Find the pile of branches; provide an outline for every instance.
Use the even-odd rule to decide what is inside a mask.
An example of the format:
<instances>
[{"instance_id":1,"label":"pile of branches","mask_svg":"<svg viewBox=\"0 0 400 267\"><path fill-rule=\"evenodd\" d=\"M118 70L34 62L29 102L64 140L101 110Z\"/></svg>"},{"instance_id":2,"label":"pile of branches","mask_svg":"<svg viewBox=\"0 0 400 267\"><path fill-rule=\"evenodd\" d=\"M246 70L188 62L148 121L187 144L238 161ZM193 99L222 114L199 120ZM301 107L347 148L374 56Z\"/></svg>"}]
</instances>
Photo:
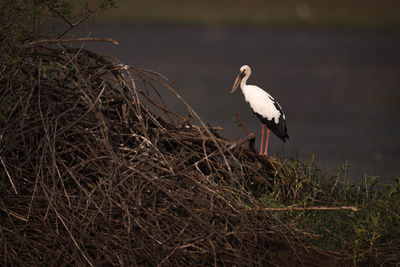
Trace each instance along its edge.
<instances>
[{"instance_id":1,"label":"pile of branches","mask_svg":"<svg viewBox=\"0 0 400 267\"><path fill-rule=\"evenodd\" d=\"M259 265L297 262L305 251L296 244L296 229L261 209L256 194L268 190L275 168L271 162L257 155L252 146L254 134L235 141L224 139L218 134L219 128L206 125L193 110L168 83L167 79L152 71L125 65L113 58L96 54L86 49L69 47L57 41L43 40L15 48L14 55L2 58L0 104L0 248L0 257L2 265L132 265L170 266L193 265ZM187 117L180 115L169 109L158 95L158 90L165 90L175 95L187 109Z\"/></svg>"}]
</instances>

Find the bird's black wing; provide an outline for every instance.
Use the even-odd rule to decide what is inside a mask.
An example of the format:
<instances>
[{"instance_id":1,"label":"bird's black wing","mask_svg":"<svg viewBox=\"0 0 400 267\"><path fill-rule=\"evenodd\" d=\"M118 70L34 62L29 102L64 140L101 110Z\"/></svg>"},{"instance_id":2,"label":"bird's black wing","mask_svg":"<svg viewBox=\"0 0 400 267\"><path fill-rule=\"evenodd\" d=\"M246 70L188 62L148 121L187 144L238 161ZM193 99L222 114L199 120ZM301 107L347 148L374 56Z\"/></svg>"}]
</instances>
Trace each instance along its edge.
<instances>
[{"instance_id":1,"label":"bird's black wing","mask_svg":"<svg viewBox=\"0 0 400 267\"><path fill-rule=\"evenodd\" d=\"M286 121L285 120L283 116L283 112L281 107L278 102L277 102L271 97L270 97L275 107L280 113L279 119L278 123L275 123L274 117L270 120L269 120L261 115L253 111L253 112L262 123L264 124L276 135L284 142L289 138L287 131Z\"/></svg>"}]
</instances>

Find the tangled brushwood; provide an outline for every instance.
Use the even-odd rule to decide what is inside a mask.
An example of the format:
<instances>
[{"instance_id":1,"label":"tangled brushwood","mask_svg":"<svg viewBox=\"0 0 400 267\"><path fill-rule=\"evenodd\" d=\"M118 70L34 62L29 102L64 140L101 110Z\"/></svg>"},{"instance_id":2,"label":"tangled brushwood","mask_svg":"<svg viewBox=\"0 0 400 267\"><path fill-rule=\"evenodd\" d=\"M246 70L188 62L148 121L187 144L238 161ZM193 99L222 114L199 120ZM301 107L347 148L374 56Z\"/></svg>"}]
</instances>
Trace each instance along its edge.
<instances>
[{"instance_id":1,"label":"tangled brushwood","mask_svg":"<svg viewBox=\"0 0 400 267\"><path fill-rule=\"evenodd\" d=\"M121 265L178 266L187 264L196 265L258 265L278 263L283 254L296 261L303 251L295 245L297 232L259 208L260 204L252 192L268 191L273 164L257 155L255 151L246 147L254 140L253 134L238 141L225 140L217 132L219 128L206 125L191 108L167 83L166 79L155 72L125 65L110 57L101 56L85 49L68 47L62 44L42 41L14 48L14 54L2 59L1 81L0 186L1 263L5 265ZM186 106L189 116L183 117L169 109L158 96L157 90L166 90L175 95Z\"/></svg>"}]
</instances>

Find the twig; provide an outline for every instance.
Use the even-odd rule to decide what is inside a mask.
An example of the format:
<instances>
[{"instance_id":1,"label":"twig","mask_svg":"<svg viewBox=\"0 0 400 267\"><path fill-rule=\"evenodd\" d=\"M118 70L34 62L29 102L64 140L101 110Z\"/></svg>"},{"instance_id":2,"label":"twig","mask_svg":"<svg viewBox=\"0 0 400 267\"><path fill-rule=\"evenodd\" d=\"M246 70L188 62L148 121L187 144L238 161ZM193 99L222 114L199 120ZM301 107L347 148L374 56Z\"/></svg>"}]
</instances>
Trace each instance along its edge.
<instances>
[{"instance_id":1,"label":"twig","mask_svg":"<svg viewBox=\"0 0 400 267\"><path fill-rule=\"evenodd\" d=\"M244 131L247 137L249 135L247 130L244 126L241 120L241 117L239 112L237 118L239 124L242 128Z\"/></svg>"},{"instance_id":2,"label":"twig","mask_svg":"<svg viewBox=\"0 0 400 267\"><path fill-rule=\"evenodd\" d=\"M17 190L12 178L9 173L3 160L1 156L0 155L0 160L8 177L13 188L16 195L18 194Z\"/></svg>"},{"instance_id":3,"label":"twig","mask_svg":"<svg viewBox=\"0 0 400 267\"><path fill-rule=\"evenodd\" d=\"M73 28L78 26L86 20L92 15L101 7L105 4L106 1L103 1L102 3L95 7L89 10L87 10L86 14L83 15L77 22L73 23L66 17L59 12L59 11L48 5L48 8L66 22L69 26L65 31L58 36L58 38L60 38L69 32Z\"/></svg>"},{"instance_id":4,"label":"twig","mask_svg":"<svg viewBox=\"0 0 400 267\"><path fill-rule=\"evenodd\" d=\"M255 135L252 133L246 137L239 140L231 144L228 148L222 149L224 153L233 149L249 141L250 140L255 138ZM214 151L214 152L199 160L192 165L197 164L198 164L203 161L209 159L214 156L218 154L221 151Z\"/></svg>"},{"instance_id":5,"label":"twig","mask_svg":"<svg viewBox=\"0 0 400 267\"><path fill-rule=\"evenodd\" d=\"M354 206L345 206L329 207L325 207L314 206L310 207L292 207L272 208L263 208L259 207L255 208L251 208L247 207L248 210L265 211L280 211L297 210L301 211L308 210L351 210L356 212L361 211L361 209Z\"/></svg>"},{"instance_id":6,"label":"twig","mask_svg":"<svg viewBox=\"0 0 400 267\"><path fill-rule=\"evenodd\" d=\"M118 45L118 43L115 39L111 38L101 38L91 37L88 37L84 38L77 38L57 39L42 39L25 44L23 47L28 47L42 44L51 43L56 43L75 42L96 42L100 41L109 42L113 43L114 45Z\"/></svg>"},{"instance_id":7,"label":"twig","mask_svg":"<svg viewBox=\"0 0 400 267\"><path fill-rule=\"evenodd\" d=\"M26 222L29 220L23 216L16 213L10 210L3 206L5 204L1 203L4 204L0 206L1 211L2 210L9 215L10 215L25 222Z\"/></svg>"},{"instance_id":8,"label":"twig","mask_svg":"<svg viewBox=\"0 0 400 267\"><path fill-rule=\"evenodd\" d=\"M180 100L187 110L189 112L193 115L206 130L206 131L215 144L219 151L229 172L231 173L232 171L230 165L223 152L213 133L209 130L203 121L197 113L186 101L178 92L166 83L158 78L148 74L142 72L145 76L146 77L157 82L161 85L167 89L173 94ZM133 67L130 67L129 69L136 72L140 72L140 69L137 69ZM203 132L199 131L200 135L204 136L203 135ZM205 152L206 158L207 156Z\"/></svg>"},{"instance_id":9,"label":"twig","mask_svg":"<svg viewBox=\"0 0 400 267\"><path fill-rule=\"evenodd\" d=\"M53 203L54 201L52 197L50 197L50 196L46 190L44 190L45 195L47 198L49 202L50 207L52 208L56 215L59 220L60 220L64 227L67 231L71 239L75 245L78 250L90 266L94 266L94 265L90 260L83 249L81 248L76 240L73 235L67 224L64 220L60 213L58 212L56 204ZM44 188L46 187L42 185L43 189Z\"/></svg>"}]
</instances>

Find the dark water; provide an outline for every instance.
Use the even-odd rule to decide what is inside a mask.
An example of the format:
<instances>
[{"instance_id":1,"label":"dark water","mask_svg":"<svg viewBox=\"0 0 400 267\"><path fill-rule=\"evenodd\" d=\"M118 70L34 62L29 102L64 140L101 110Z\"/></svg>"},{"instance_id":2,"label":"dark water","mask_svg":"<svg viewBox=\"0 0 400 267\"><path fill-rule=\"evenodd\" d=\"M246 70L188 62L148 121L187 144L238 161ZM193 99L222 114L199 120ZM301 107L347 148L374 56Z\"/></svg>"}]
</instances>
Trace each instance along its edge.
<instances>
[{"instance_id":1,"label":"dark water","mask_svg":"<svg viewBox=\"0 0 400 267\"><path fill-rule=\"evenodd\" d=\"M105 25L92 27L92 36L115 38L120 43L117 47L110 44L96 44L89 46L101 53L111 54L125 63L158 71L174 81L174 87L191 105L205 121L225 128L224 136L236 138L242 137L245 133L231 120L239 111L247 129L259 137L260 125L245 102L240 90L231 95L230 90L241 65L249 64L254 72L247 83L257 85L266 90L280 102L286 114L290 141L283 143L273 135L270 140L270 153L307 159L313 154L324 168L335 173L346 162L352 165L348 170L354 182L364 180L365 174L389 181L400 173L400 34L362 31L330 30L286 30L231 28L183 28L141 27L130 25ZM177 111L185 110L169 98L165 98Z\"/></svg>"}]
</instances>

